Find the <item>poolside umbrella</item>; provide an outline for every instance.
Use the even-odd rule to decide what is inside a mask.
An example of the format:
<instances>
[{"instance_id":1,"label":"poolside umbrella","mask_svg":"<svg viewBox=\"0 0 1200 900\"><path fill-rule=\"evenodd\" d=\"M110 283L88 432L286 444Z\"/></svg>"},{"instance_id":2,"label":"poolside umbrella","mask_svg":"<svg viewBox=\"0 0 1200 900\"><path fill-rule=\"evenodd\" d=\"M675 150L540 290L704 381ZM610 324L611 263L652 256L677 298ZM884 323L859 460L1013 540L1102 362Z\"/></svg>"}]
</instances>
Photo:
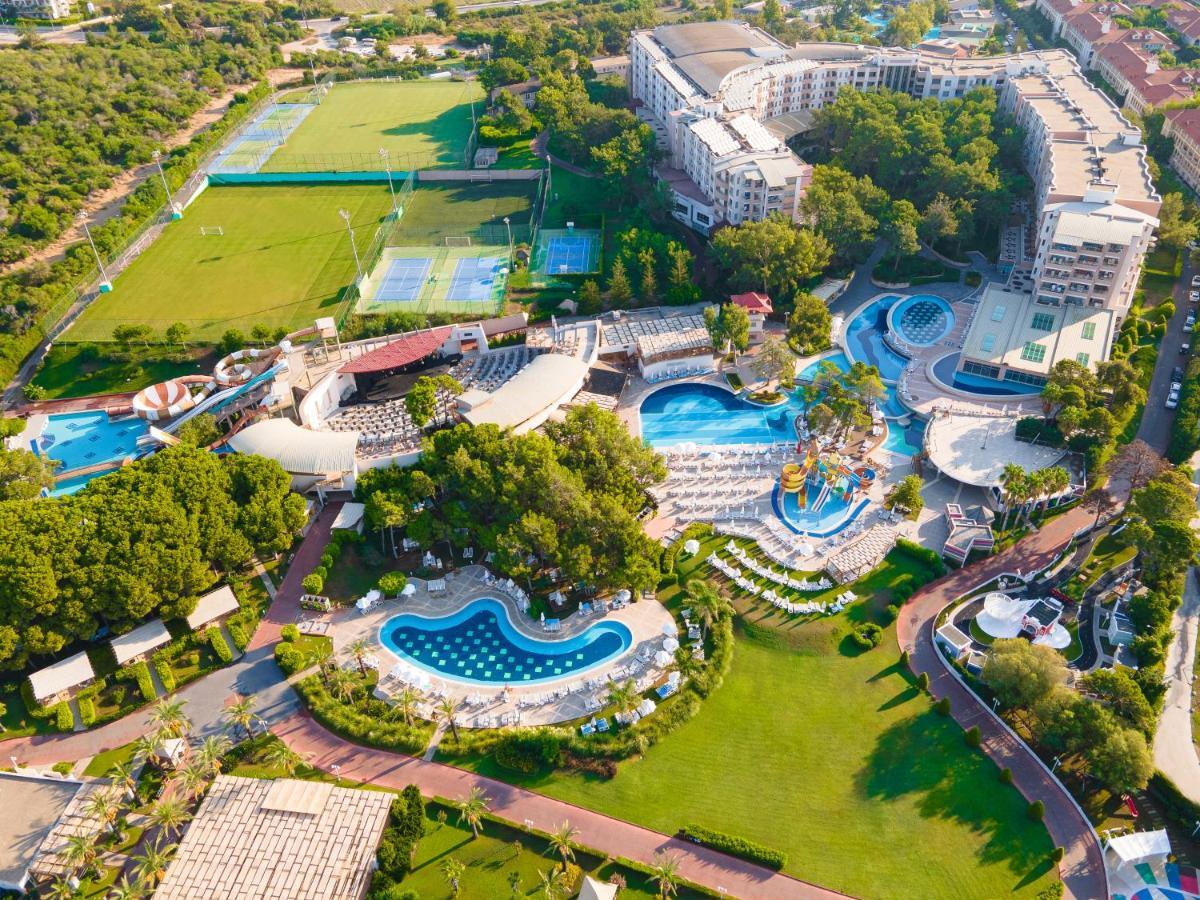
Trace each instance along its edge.
<instances>
[{"instance_id":1,"label":"poolside umbrella","mask_svg":"<svg viewBox=\"0 0 1200 900\"><path fill-rule=\"evenodd\" d=\"M694 555L698 553L700 548L700 545L698 541L694 539L690 539L684 543L684 551L690 555Z\"/></svg>"},{"instance_id":2,"label":"poolside umbrella","mask_svg":"<svg viewBox=\"0 0 1200 900\"><path fill-rule=\"evenodd\" d=\"M807 556L813 555L814 551L814 548L812 544L807 542L803 542L797 548L802 555Z\"/></svg>"},{"instance_id":3,"label":"poolside umbrella","mask_svg":"<svg viewBox=\"0 0 1200 900\"><path fill-rule=\"evenodd\" d=\"M414 595L416 592L416 588L414 584L410 583L407 583L401 592L401 596L408 597Z\"/></svg>"},{"instance_id":4,"label":"poolside umbrella","mask_svg":"<svg viewBox=\"0 0 1200 900\"><path fill-rule=\"evenodd\" d=\"M663 650L670 653L675 652L680 646L679 641L673 637L667 637L663 643Z\"/></svg>"},{"instance_id":5,"label":"poolside umbrella","mask_svg":"<svg viewBox=\"0 0 1200 900\"><path fill-rule=\"evenodd\" d=\"M370 609L372 605L372 601L367 595L358 599L355 604L356 608L362 613L364 613Z\"/></svg>"},{"instance_id":6,"label":"poolside umbrella","mask_svg":"<svg viewBox=\"0 0 1200 900\"><path fill-rule=\"evenodd\" d=\"M647 698L642 701L637 708L637 712L642 716L645 716L655 711L656 705L654 701Z\"/></svg>"},{"instance_id":7,"label":"poolside umbrella","mask_svg":"<svg viewBox=\"0 0 1200 900\"><path fill-rule=\"evenodd\" d=\"M673 656L664 650L660 650L655 654L654 659L655 664L660 667L668 665L673 660Z\"/></svg>"},{"instance_id":8,"label":"poolside umbrella","mask_svg":"<svg viewBox=\"0 0 1200 900\"><path fill-rule=\"evenodd\" d=\"M621 589L614 597L614 602L621 603L628 602L631 598L631 592L626 589Z\"/></svg>"},{"instance_id":9,"label":"poolside umbrella","mask_svg":"<svg viewBox=\"0 0 1200 900\"><path fill-rule=\"evenodd\" d=\"M669 637L673 637L678 633L678 629L674 622L675 621L668 621L662 627L662 633Z\"/></svg>"}]
</instances>

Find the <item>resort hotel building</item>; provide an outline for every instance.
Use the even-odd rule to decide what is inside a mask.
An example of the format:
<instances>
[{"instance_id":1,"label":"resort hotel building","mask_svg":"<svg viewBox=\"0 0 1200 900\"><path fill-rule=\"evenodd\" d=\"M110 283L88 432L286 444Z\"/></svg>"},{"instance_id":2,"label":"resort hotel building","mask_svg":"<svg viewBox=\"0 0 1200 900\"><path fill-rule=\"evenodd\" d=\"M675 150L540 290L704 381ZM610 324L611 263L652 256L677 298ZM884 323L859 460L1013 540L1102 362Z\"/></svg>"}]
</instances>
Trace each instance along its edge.
<instances>
[{"instance_id":1,"label":"resort hotel building","mask_svg":"<svg viewBox=\"0 0 1200 900\"><path fill-rule=\"evenodd\" d=\"M720 225L761 219L778 210L800 222L800 204L812 171L782 143L811 127L812 112L834 101L842 88L899 90L918 98L950 100L982 85L996 89L1001 110L1013 116L1025 133L1024 163L1035 185L1031 252L1007 290L991 287L966 339L959 367L975 374L1039 385L1057 360L1068 357L1090 366L1107 358L1114 333L1131 304L1144 255L1151 246L1161 200L1152 183L1141 136L1106 95L1083 75L1075 58L1063 49L985 58L949 59L917 50L822 43L787 46L756 27L732 22L671 25L633 33L630 44L630 91L665 144L666 164L659 172L672 188L675 218L705 234Z\"/></svg>"}]
</instances>

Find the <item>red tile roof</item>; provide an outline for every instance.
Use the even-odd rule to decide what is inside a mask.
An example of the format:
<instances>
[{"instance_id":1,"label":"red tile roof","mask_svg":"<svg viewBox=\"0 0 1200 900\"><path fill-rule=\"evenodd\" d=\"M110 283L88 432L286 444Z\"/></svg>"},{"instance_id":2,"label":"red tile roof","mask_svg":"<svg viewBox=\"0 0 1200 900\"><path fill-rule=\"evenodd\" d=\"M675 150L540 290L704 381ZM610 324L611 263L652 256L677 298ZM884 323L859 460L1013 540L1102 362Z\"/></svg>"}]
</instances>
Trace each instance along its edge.
<instances>
[{"instance_id":1,"label":"red tile roof","mask_svg":"<svg viewBox=\"0 0 1200 900\"><path fill-rule=\"evenodd\" d=\"M408 334L377 349L369 352L351 361L340 368L339 372L345 374L364 374L392 370L421 360L435 352L450 336L453 331L453 325Z\"/></svg>"},{"instance_id":2,"label":"red tile roof","mask_svg":"<svg viewBox=\"0 0 1200 900\"><path fill-rule=\"evenodd\" d=\"M755 292L748 292L742 294L734 295L730 297L732 303L749 311L769 314L774 310L769 296Z\"/></svg>"}]
</instances>

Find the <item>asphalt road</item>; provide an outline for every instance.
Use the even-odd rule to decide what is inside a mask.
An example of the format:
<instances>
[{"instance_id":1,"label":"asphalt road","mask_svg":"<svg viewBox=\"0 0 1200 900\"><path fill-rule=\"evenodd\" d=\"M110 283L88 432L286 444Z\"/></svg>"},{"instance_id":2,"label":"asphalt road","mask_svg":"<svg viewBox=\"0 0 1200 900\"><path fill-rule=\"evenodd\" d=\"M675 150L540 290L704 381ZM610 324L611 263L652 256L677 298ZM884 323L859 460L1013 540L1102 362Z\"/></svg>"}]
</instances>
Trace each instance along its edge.
<instances>
[{"instance_id":1,"label":"asphalt road","mask_svg":"<svg viewBox=\"0 0 1200 900\"><path fill-rule=\"evenodd\" d=\"M1179 352L1185 337L1184 326L1188 311L1197 308L1187 301L1192 276L1199 271L1193 264L1191 254L1186 253L1181 276L1173 291L1176 313L1168 323L1167 333L1160 344L1158 359L1149 391L1146 406L1137 436L1161 453L1166 451L1176 411L1166 409L1164 404L1168 394L1172 369L1176 366L1185 366L1190 356ZM1192 350L1197 350L1196 342L1192 340Z\"/></svg>"}]
</instances>

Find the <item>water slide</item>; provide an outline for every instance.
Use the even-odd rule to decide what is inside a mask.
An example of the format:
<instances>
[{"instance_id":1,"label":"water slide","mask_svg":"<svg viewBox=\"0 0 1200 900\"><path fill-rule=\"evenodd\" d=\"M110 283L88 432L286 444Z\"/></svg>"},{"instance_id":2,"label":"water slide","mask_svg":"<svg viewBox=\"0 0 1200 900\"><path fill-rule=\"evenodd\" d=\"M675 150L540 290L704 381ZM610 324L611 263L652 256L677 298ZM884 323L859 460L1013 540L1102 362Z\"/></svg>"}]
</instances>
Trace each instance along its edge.
<instances>
[{"instance_id":1,"label":"water slide","mask_svg":"<svg viewBox=\"0 0 1200 900\"><path fill-rule=\"evenodd\" d=\"M826 480L823 483L818 496L811 506L811 510L815 513L819 513L829 496L832 489L830 481Z\"/></svg>"},{"instance_id":2,"label":"water slide","mask_svg":"<svg viewBox=\"0 0 1200 900\"><path fill-rule=\"evenodd\" d=\"M287 369L286 359L281 359L270 368L245 382L210 395L170 423L163 426L161 430L169 434L176 432L183 424L196 416L213 409L217 409L234 400L261 384L271 380Z\"/></svg>"}]
</instances>

